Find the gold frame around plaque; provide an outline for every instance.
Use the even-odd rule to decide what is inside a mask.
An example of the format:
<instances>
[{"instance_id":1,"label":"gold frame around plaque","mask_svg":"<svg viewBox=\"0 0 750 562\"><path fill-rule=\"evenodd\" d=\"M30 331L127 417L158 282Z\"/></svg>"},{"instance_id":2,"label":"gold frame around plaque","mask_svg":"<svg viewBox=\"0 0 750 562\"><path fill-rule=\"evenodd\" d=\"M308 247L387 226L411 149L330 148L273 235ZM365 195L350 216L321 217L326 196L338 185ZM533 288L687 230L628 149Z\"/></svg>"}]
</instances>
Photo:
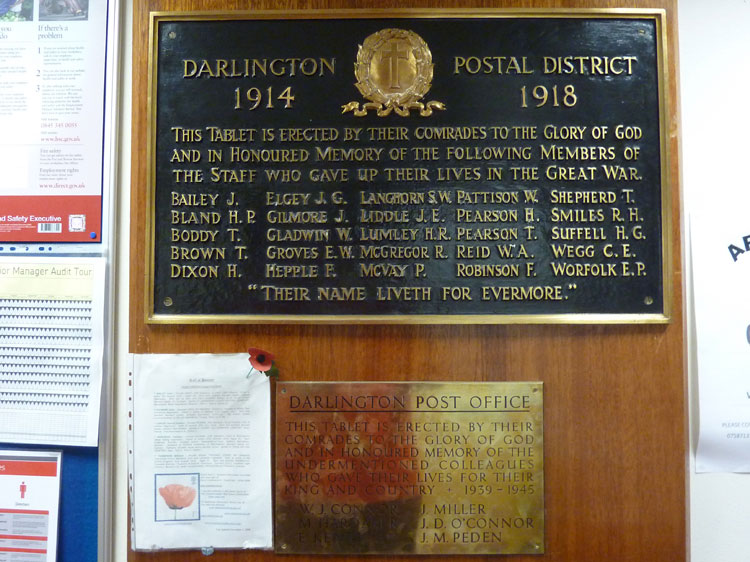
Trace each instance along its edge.
<instances>
[{"instance_id":1,"label":"gold frame around plaque","mask_svg":"<svg viewBox=\"0 0 750 562\"><path fill-rule=\"evenodd\" d=\"M147 137L146 248L144 313L146 324L435 324L663 324L671 322L674 293L672 274L672 209L671 205L672 161L667 145L669 113L668 93L670 89L666 10L633 8L568 8L448 9L364 9L296 10L156 12L150 12L149 33L148 105ZM376 315L258 314L225 315L213 314L155 314L154 309L154 278L155 252L153 247L155 223L155 177L157 58L158 25L162 22L284 19L288 20L321 19L475 18L494 19L525 18L614 19L652 19L655 24L659 127L661 206L662 292L663 312L651 314L566 313L560 314L411 314Z\"/></svg>"}]
</instances>

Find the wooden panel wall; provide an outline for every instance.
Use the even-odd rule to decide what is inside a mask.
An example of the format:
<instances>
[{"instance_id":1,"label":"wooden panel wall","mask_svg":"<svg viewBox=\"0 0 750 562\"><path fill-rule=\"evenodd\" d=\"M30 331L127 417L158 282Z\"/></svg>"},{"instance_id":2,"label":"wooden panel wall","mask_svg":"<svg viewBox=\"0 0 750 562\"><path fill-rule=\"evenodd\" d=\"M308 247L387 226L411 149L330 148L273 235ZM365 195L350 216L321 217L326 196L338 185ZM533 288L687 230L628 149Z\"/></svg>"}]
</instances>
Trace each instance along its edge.
<instances>
[{"instance_id":1,"label":"wooden panel wall","mask_svg":"<svg viewBox=\"0 0 750 562\"><path fill-rule=\"evenodd\" d=\"M332 0L311 1L171 0L139 0L134 2L133 79L130 351L138 353L238 352L255 345L275 353L283 380L418 380L497 381L540 380L544 382L545 420L546 554L539 556L507 556L507 561L533 560L547 562L641 562L686 559L686 409L683 352L682 281L681 277L676 69L677 37L676 0L614 2L531 0L464 1ZM148 11L191 10L436 7L532 7L617 7L666 8L668 16L669 94L671 113L667 129L670 160L673 265L666 279L673 284L673 321L670 325L568 326L512 325L504 326L306 326L297 325L151 326L144 324L144 295L147 88L148 72ZM167 562L207 560L199 552L129 553L129 560ZM267 562L281 557L267 551L216 552L209 561ZM307 556L283 556L284 560L307 560ZM387 557L391 560L415 560L408 557ZM473 557L450 557L470 561Z\"/></svg>"}]
</instances>

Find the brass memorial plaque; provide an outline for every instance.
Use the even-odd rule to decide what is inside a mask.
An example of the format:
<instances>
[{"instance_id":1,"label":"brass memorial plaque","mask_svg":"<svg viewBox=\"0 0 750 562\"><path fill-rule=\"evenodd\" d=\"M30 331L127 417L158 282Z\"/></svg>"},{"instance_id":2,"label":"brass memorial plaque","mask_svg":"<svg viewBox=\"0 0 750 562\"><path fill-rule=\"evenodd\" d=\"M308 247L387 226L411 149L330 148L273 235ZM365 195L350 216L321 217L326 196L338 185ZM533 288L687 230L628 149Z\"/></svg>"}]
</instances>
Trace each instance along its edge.
<instances>
[{"instance_id":1,"label":"brass memorial plaque","mask_svg":"<svg viewBox=\"0 0 750 562\"><path fill-rule=\"evenodd\" d=\"M669 184L667 175L664 12L660 10L445 10L368 11L153 13L151 23L147 284L147 321L152 323L315 322L342 323L658 322L668 321L671 306Z\"/></svg>"},{"instance_id":2,"label":"brass memorial plaque","mask_svg":"<svg viewBox=\"0 0 750 562\"><path fill-rule=\"evenodd\" d=\"M456 383L426 382L349 382L333 383L279 382L276 387L275 510L275 549L281 553L372 554L540 554L544 552L543 392L541 382Z\"/></svg>"}]
</instances>

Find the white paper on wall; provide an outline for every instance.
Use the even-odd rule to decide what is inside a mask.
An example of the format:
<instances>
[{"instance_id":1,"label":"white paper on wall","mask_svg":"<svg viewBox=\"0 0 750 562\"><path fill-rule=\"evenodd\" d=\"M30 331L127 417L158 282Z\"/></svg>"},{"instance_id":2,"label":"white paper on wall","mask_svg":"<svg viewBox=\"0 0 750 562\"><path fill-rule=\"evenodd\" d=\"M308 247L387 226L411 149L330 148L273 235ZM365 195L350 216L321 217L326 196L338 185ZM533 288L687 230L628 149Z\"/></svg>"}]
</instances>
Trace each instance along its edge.
<instances>
[{"instance_id":1,"label":"white paper on wall","mask_svg":"<svg viewBox=\"0 0 750 562\"><path fill-rule=\"evenodd\" d=\"M270 384L267 376L252 370L246 353L221 355L201 354L166 354L134 355L131 381L130 482L132 546L136 550L219 548L270 548L272 544L270 431Z\"/></svg>"},{"instance_id":2,"label":"white paper on wall","mask_svg":"<svg viewBox=\"0 0 750 562\"><path fill-rule=\"evenodd\" d=\"M0 261L0 442L94 446L98 443L103 353L105 258L30 258L2 257Z\"/></svg>"},{"instance_id":3,"label":"white paper on wall","mask_svg":"<svg viewBox=\"0 0 750 562\"><path fill-rule=\"evenodd\" d=\"M691 215L691 236L695 305L695 317L697 345L700 431L696 459L696 472L750 472L750 218L742 206L738 206L734 212L725 206L717 217L698 214Z\"/></svg>"},{"instance_id":4,"label":"white paper on wall","mask_svg":"<svg viewBox=\"0 0 750 562\"><path fill-rule=\"evenodd\" d=\"M55 562L57 558L58 528L62 455L60 451L35 451L19 450L0 450L0 562Z\"/></svg>"}]
</instances>

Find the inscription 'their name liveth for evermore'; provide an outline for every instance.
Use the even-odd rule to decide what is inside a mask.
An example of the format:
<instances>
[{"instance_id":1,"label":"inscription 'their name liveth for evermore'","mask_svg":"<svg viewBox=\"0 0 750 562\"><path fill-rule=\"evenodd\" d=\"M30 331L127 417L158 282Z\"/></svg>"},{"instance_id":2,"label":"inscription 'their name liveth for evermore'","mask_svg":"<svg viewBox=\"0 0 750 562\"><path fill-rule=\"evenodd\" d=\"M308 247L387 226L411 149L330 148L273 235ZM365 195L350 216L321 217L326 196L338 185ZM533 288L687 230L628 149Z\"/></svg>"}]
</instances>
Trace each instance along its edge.
<instances>
[{"instance_id":1,"label":"inscription 'their name liveth for evermore'","mask_svg":"<svg viewBox=\"0 0 750 562\"><path fill-rule=\"evenodd\" d=\"M373 32L363 19L337 33L335 42L325 48L299 42L297 56L282 56L276 40L253 46L254 57L234 57L231 49L212 46L178 22L163 22L159 68L159 93L154 224L154 309L159 314L330 315L418 315L659 314L663 312L662 165L656 21L649 19L553 19L545 20L473 20L450 22L465 27L468 34L519 29L538 37L539 45L522 52L496 32L489 44L446 38L438 21L419 21L420 36L431 52L433 67L429 91L405 101L383 102L369 90L408 91L409 81L425 72L413 58L426 47L406 32L380 35L363 79L357 48ZM244 22L205 22L243 45ZM547 33L553 29L592 34L593 42ZM253 31L288 25L296 30L296 22L253 22ZM411 21L388 22L408 27Z\"/></svg>"}]
</instances>

